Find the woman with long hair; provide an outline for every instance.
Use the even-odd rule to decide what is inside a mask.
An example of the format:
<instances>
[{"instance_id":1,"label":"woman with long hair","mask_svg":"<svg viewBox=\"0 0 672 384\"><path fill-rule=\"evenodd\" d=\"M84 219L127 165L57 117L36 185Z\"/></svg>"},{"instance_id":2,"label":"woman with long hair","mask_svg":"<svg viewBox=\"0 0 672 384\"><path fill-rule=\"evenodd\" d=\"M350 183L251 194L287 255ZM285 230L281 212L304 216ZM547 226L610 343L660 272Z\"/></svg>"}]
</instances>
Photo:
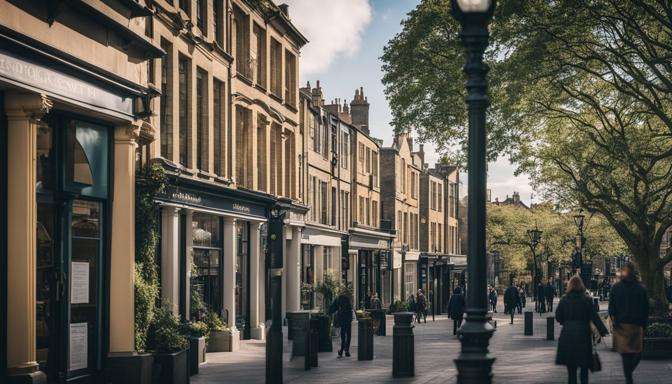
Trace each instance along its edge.
<instances>
[{"instance_id":1,"label":"woman with long hair","mask_svg":"<svg viewBox=\"0 0 672 384\"><path fill-rule=\"evenodd\" d=\"M581 278L577 274L568 281L565 295L561 299L556 309L555 315L562 328L558 344L556 359L556 364L566 366L568 373L568 384L577 384L577 371L580 370L580 379L582 384L588 384L588 372L593 360L591 321L602 337L608 334L607 329L599 317L592 303L591 298L587 296L585 287Z\"/></svg>"}]
</instances>

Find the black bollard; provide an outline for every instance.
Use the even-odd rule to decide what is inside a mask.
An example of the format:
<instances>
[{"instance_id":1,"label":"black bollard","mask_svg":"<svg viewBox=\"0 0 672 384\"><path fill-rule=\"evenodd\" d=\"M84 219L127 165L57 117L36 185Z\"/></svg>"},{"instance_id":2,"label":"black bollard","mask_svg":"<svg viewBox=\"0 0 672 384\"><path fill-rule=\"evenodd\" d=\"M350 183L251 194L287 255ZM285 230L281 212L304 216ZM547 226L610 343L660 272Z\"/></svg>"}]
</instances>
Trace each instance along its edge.
<instances>
[{"instance_id":1,"label":"black bollard","mask_svg":"<svg viewBox=\"0 0 672 384\"><path fill-rule=\"evenodd\" d=\"M373 360L373 350L374 346L373 341L373 320L370 318L360 318L358 321L358 360Z\"/></svg>"},{"instance_id":2,"label":"black bollard","mask_svg":"<svg viewBox=\"0 0 672 384\"><path fill-rule=\"evenodd\" d=\"M319 352L333 352L332 337L332 330L331 317L327 315L322 314L313 315L319 320L319 328L318 332L319 340Z\"/></svg>"},{"instance_id":3,"label":"black bollard","mask_svg":"<svg viewBox=\"0 0 672 384\"><path fill-rule=\"evenodd\" d=\"M554 340L554 329L555 319L552 315L546 318L547 324L547 331L546 340L550 341Z\"/></svg>"},{"instance_id":4,"label":"black bollard","mask_svg":"<svg viewBox=\"0 0 672 384\"><path fill-rule=\"evenodd\" d=\"M531 311L525 311L524 316L524 335L527 336L532 336L533 334L533 312Z\"/></svg>"},{"instance_id":5,"label":"black bollard","mask_svg":"<svg viewBox=\"0 0 672 384\"><path fill-rule=\"evenodd\" d=\"M594 297L593 300L593 305L595 309L596 312L599 312L600 308L599 303L599 298Z\"/></svg>"},{"instance_id":6,"label":"black bollard","mask_svg":"<svg viewBox=\"0 0 672 384\"><path fill-rule=\"evenodd\" d=\"M414 369L414 344L413 327L411 324L413 317L413 313L409 312L398 312L394 314L393 341L393 378L409 377L413 377L415 372Z\"/></svg>"},{"instance_id":7,"label":"black bollard","mask_svg":"<svg viewBox=\"0 0 672 384\"><path fill-rule=\"evenodd\" d=\"M315 317L311 317L309 320L309 326L305 340L304 370L309 370L313 367L318 367L319 337L319 319Z\"/></svg>"}]
</instances>

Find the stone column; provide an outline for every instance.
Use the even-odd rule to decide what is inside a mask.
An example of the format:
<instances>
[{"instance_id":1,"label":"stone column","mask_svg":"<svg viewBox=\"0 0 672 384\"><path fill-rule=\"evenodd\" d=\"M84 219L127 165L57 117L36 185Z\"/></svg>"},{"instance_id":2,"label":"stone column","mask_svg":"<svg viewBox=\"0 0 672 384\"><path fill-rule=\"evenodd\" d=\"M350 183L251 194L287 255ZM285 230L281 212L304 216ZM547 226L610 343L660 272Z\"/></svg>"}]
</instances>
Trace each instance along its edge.
<instances>
[{"instance_id":1,"label":"stone column","mask_svg":"<svg viewBox=\"0 0 672 384\"><path fill-rule=\"evenodd\" d=\"M301 227L290 227L292 232L292 239L288 242L287 249L287 259L286 272L285 274L287 282L286 295L286 310L291 312L300 310L300 287L301 289L300 275Z\"/></svg>"},{"instance_id":2,"label":"stone column","mask_svg":"<svg viewBox=\"0 0 672 384\"><path fill-rule=\"evenodd\" d=\"M186 284L184 288L185 290L185 318L190 320L190 301L191 295L190 290L191 268L193 256L193 211L190 209L184 209L185 217L185 249L186 267L184 271Z\"/></svg>"},{"instance_id":3,"label":"stone column","mask_svg":"<svg viewBox=\"0 0 672 384\"><path fill-rule=\"evenodd\" d=\"M264 305L264 299L261 293L261 288L263 284L263 268L260 245L260 227L261 223L252 223L250 227L250 316L251 336L253 339L264 340L265 336L264 325L264 320L261 316L262 312L260 310Z\"/></svg>"},{"instance_id":4,"label":"stone column","mask_svg":"<svg viewBox=\"0 0 672 384\"><path fill-rule=\"evenodd\" d=\"M168 304L175 315L179 315L179 300L180 296L179 289L179 284L180 280L179 275L179 230L178 209L170 206L163 206L162 211L161 256L161 296L164 303Z\"/></svg>"},{"instance_id":5,"label":"stone column","mask_svg":"<svg viewBox=\"0 0 672 384\"><path fill-rule=\"evenodd\" d=\"M112 210L111 245L110 266L110 354L132 354L135 350L134 323L134 291L135 257L135 160L136 140L139 134L139 125L131 124L114 128L114 184Z\"/></svg>"},{"instance_id":6,"label":"stone column","mask_svg":"<svg viewBox=\"0 0 672 384\"><path fill-rule=\"evenodd\" d=\"M223 257L224 261L223 270L224 268L222 287L223 285L223 304L222 308L228 313L228 320L227 324L231 331L232 341L232 350L237 350L239 347L239 341L240 337L239 332L236 328L235 293L235 282L236 274L235 270L237 250L236 219L229 217L224 217L223 234Z\"/></svg>"},{"instance_id":7,"label":"stone column","mask_svg":"<svg viewBox=\"0 0 672 384\"><path fill-rule=\"evenodd\" d=\"M8 93L5 98L5 111L7 116L8 144L7 174L9 182L7 190L7 214L10 221L7 230L7 284L8 288L7 303L7 363L10 382L33 383L46 383L46 375L40 371L36 358L36 228L37 224L36 203L36 194L37 130L40 124L39 119L51 109L51 102L44 95Z\"/></svg>"}]
</instances>

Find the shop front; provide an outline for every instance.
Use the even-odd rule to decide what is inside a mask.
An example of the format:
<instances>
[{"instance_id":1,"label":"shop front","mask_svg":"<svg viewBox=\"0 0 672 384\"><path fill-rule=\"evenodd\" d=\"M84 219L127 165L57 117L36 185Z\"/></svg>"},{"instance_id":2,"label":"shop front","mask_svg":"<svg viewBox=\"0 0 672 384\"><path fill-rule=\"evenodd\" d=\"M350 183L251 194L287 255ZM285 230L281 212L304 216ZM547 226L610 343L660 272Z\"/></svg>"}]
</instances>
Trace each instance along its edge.
<instances>
[{"instance_id":1,"label":"shop front","mask_svg":"<svg viewBox=\"0 0 672 384\"><path fill-rule=\"evenodd\" d=\"M354 270L356 274L354 292L357 309L372 308L372 301L375 296L380 300L381 306L386 308L390 306L392 295L392 278L389 246L391 237L389 233L353 227L350 231L349 246L349 251L355 257Z\"/></svg>"},{"instance_id":2,"label":"shop front","mask_svg":"<svg viewBox=\"0 0 672 384\"><path fill-rule=\"evenodd\" d=\"M301 240L300 273L301 299L301 309L322 309L324 304L320 296L315 293L317 286L325 281L325 279L331 278L338 281L342 279L342 259L341 254L342 250L341 246L343 233L329 228L309 223L306 223L306 227L303 230Z\"/></svg>"},{"instance_id":3,"label":"shop front","mask_svg":"<svg viewBox=\"0 0 672 384\"><path fill-rule=\"evenodd\" d=\"M186 320L200 321L211 312L219 315L231 330L234 339L263 339L265 318L265 258L268 211L277 201L269 196L247 191L231 189L171 174L165 190L157 199L161 207L161 292L163 301L169 304L175 314Z\"/></svg>"},{"instance_id":4,"label":"shop front","mask_svg":"<svg viewBox=\"0 0 672 384\"><path fill-rule=\"evenodd\" d=\"M102 70L93 66L85 70L53 48L31 45L19 35L9 39L4 30L0 35L0 136L3 142L2 159L3 208L2 229L3 311L2 365L7 368L8 382L99 382L105 367L113 366L118 357L128 361L135 358L133 304L134 250L135 153L141 132L151 140L152 127L141 119L146 113L141 100L149 101L149 92L146 88L108 73L101 79Z\"/></svg>"}]
</instances>

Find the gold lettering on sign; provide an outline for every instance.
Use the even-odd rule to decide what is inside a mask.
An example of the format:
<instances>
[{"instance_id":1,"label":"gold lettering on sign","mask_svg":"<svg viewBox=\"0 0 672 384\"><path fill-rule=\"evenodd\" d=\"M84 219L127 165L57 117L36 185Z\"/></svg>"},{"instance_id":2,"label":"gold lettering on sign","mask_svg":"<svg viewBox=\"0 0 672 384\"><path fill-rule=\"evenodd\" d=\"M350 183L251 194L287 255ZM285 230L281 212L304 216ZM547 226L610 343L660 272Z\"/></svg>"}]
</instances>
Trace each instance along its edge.
<instances>
[{"instance_id":1,"label":"gold lettering on sign","mask_svg":"<svg viewBox=\"0 0 672 384\"><path fill-rule=\"evenodd\" d=\"M172 199L191 203L200 204L202 200L200 197L192 195L188 193L182 192L174 192L170 195Z\"/></svg>"},{"instance_id":2,"label":"gold lettering on sign","mask_svg":"<svg viewBox=\"0 0 672 384\"><path fill-rule=\"evenodd\" d=\"M245 213L250 213L251 211L249 207L237 203L233 203L232 207L233 207L234 210Z\"/></svg>"}]
</instances>

